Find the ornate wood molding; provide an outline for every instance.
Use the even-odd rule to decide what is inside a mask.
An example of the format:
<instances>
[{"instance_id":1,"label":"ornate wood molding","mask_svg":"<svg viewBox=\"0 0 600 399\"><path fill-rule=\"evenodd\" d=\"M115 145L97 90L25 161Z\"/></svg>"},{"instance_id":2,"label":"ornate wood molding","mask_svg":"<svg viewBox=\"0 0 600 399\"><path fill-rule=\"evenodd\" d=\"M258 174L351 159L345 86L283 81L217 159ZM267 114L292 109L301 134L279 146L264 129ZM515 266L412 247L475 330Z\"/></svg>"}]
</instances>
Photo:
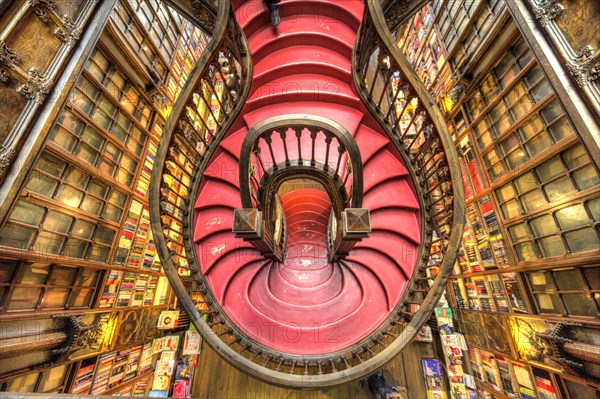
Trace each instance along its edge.
<instances>
[{"instance_id":1,"label":"ornate wood molding","mask_svg":"<svg viewBox=\"0 0 600 399\"><path fill-rule=\"evenodd\" d=\"M31 121L41 105L45 103L62 67L81 35L84 26L91 16L99 0L85 2L74 21L67 15L60 15L60 2L53 0L29 0L21 3L14 3L5 14L10 17L0 34L0 86L4 85L2 95L6 95L12 90L26 100L4 107L0 105L0 110L7 118L0 134L0 181L4 178L15 155L19 151ZM38 39L23 36L23 29L33 29L37 19L43 24L56 27L47 34L44 29L40 35L55 43L56 51L52 53L52 59L35 57L35 49L28 54L22 50L23 44ZM20 50L13 49L17 42ZM57 45L54 36L60 40ZM32 43L33 49L38 44Z\"/></svg>"},{"instance_id":2,"label":"ornate wood molding","mask_svg":"<svg viewBox=\"0 0 600 399\"><path fill-rule=\"evenodd\" d=\"M586 16L590 21L584 20L583 22L593 23L594 11L598 14L600 6L585 2L575 2L567 0L525 0L536 20L549 39L556 53L562 60L568 73L579 90L588 100L590 107L600 116L600 85L599 81L600 73L600 50L597 43L585 41L592 40L588 37L568 31L572 25L565 26L566 21L572 21L572 15L576 14ZM581 38L577 43L573 42L573 37L569 37L569 33ZM581 23L575 26L573 30L582 28Z\"/></svg>"}]
</instances>

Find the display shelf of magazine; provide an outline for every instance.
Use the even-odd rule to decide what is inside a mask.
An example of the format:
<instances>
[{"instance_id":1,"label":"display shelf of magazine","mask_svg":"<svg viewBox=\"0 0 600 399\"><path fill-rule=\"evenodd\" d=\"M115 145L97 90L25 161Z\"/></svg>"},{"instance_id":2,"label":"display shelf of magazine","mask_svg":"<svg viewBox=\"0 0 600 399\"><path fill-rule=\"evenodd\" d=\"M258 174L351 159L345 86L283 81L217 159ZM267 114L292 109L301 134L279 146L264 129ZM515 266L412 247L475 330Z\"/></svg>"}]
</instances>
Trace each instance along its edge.
<instances>
[{"instance_id":1,"label":"display shelf of magazine","mask_svg":"<svg viewBox=\"0 0 600 399\"><path fill-rule=\"evenodd\" d=\"M491 393L495 395L499 395L503 398L516 399L559 399L558 390L552 380L552 376L548 371L519 362L500 354L491 352L475 347L469 347L469 355L474 377L479 388L483 388L482 395Z\"/></svg>"},{"instance_id":2,"label":"display shelf of magazine","mask_svg":"<svg viewBox=\"0 0 600 399\"><path fill-rule=\"evenodd\" d=\"M158 355L158 359L156 362L155 375L149 395L151 397L191 398L191 389L194 371L198 364L198 357L200 350L202 341L198 332L191 326L183 335L182 340L179 335L169 335L153 340L152 347L152 353Z\"/></svg>"},{"instance_id":3,"label":"display shelf of magazine","mask_svg":"<svg viewBox=\"0 0 600 399\"><path fill-rule=\"evenodd\" d=\"M453 313L444 294L440 300L434 312L437 322L444 355L450 389L450 397L453 399L476 399L474 379L465 366L464 352L469 351L464 336L455 330L453 320Z\"/></svg>"}]
</instances>

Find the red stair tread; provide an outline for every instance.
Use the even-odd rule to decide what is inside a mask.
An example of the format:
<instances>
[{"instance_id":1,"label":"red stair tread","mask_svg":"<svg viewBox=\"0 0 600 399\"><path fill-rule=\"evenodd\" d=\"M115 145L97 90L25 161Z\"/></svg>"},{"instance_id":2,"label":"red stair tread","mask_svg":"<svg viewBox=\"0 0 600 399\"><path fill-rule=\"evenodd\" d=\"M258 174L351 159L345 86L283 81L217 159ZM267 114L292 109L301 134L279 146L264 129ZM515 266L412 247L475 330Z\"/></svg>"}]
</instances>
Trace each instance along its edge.
<instances>
[{"instance_id":1,"label":"red stair tread","mask_svg":"<svg viewBox=\"0 0 600 399\"><path fill-rule=\"evenodd\" d=\"M195 204L195 209L198 210L209 208L215 206L226 206L232 209L241 208L241 200L239 195L239 191L235 191L235 187L226 182L211 179L207 179L204 184Z\"/></svg>"},{"instance_id":2,"label":"red stair tread","mask_svg":"<svg viewBox=\"0 0 600 399\"><path fill-rule=\"evenodd\" d=\"M222 152L209 164L205 171L204 176L215 180L219 180L225 182L239 190L239 161L233 156L227 152Z\"/></svg>"},{"instance_id":3,"label":"red stair tread","mask_svg":"<svg viewBox=\"0 0 600 399\"><path fill-rule=\"evenodd\" d=\"M385 137L366 126L361 124L354 138L360 150L362 160L363 164L367 163L371 158L375 154L384 147L389 144L389 140Z\"/></svg>"},{"instance_id":4,"label":"red stair tread","mask_svg":"<svg viewBox=\"0 0 600 399\"><path fill-rule=\"evenodd\" d=\"M195 237L196 245L196 252L201 264L202 272L210 277L209 273L213 267L220 267L230 262L249 262L255 260L264 259L250 243L246 243L241 239L235 238L231 232L221 232L208 236Z\"/></svg>"},{"instance_id":5,"label":"red stair tread","mask_svg":"<svg viewBox=\"0 0 600 399\"><path fill-rule=\"evenodd\" d=\"M330 23L320 23L315 16L309 15L302 15L292 19L281 18L281 21L276 30L269 24L262 27L251 35L248 40L253 58L256 63L269 56L274 52L282 48L310 43L318 43L322 46L334 50L350 59L355 37L355 32L345 24L339 23L334 24Z\"/></svg>"},{"instance_id":6,"label":"red stair tread","mask_svg":"<svg viewBox=\"0 0 600 399\"><path fill-rule=\"evenodd\" d=\"M349 26L356 31L360 24L362 18L363 6L362 0L348 0L333 2L330 0L305 0L299 1L289 0L285 0L280 2L279 12L281 17L292 20L296 19L299 15L311 15L323 22L339 23L341 22ZM234 6L236 18L244 30L246 35L250 36L266 22L270 20L268 9L262 0L242 1L244 0L234 0Z\"/></svg>"},{"instance_id":7,"label":"red stair tread","mask_svg":"<svg viewBox=\"0 0 600 399\"><path fill-rule=\"evenodd\" d=\"M216 206L208 210L199 212L196 214L194 226L194 237L204 237L219 232L226 231L230 232L233 224L233 209L221 206Z\"/></svg>"},{"instance_id":8,"label":"red stair tread","mask_svg":"<svg viewBox=\"0 0 600 399\"><path fill-rule=\"evenodd\" d=\"M419 215L415 213L413 209L383 208L378 209L370 212L371 226L372 230L387 230L395 232L410 240L416 244L420 244L421 233Z\"/></svg>"},{"instance_id":9,"label":"red stair tread","mask_svg":"<svg viewBox=\"0 0 600 399\"><path fill-rule=\"evenodd\" d=\"M320 69L319 74L298 74L288 75L265 82L254 91L247 102L254 109L264 106L289 101L305 101L332 102L351 107L358 107L359 99L348 85L343 81L330 76L324 75Z\"/></svg>"},{"instance_id":10,"label":"red stair tread","mask_svg":"<svg viewBox=\"0 0 600 399\"><path fill-rule=\"evenodd\" d=\"M342 105L330 103L301 101L299 102L275 104L263 107L245 114L242 117L246 120L246 125L250 128L260 122L270 118L288 114L293 114L312 115L324 117L336 122L345 128L353 135L358 127L363 116L361 112L353 108Z\"/></svg>"},{"instance_id":11,"label":"red stair tread","mask_svg":"<svg viewBox=\"0 0 600 399\"><path fill-rule=\"evenodd\" d=\"M239 159L239 157L243 141L245 137L248 132L248 128L244 127L232 134L223 139L219 145L222 148L237 159Z\"/></svg>"},{"instance_id":12,"label":"red stair tread","mask_svg":"<svg viewBox=\"0 0 600 399\"><path fill-rule=\"evenodd\" d=\"M403 274L405 280L410 279L418 254L418 245L417 245L401 236L387 231L372 231L370 237L356 244L353 250L350 254L351 259L357 259L354 250L359 249L366 248L374 250L386 255L393 260Z\"/></svg>"},{"instance_id":13,"label":"red stair tread","mask_svg":"<svg viewBox=\"0 0 600 399\"><path fill-rule=\"evenodd\" d=\"M389 207L401 207L419 210L419 205L413 190L408 182L407 177L405 176L384 181L366 191L363 198L363 207L373 210Z\"/></svg>"},{"instance_id":14,"label":"red stair tread","mask_svg":"<svg viewBox=\"0 0 600 399\"><path fill-rule=\"evenodd\" d=\"M326 65L336 68L344 70L350 73L351 63L349 59L335 51L315 45L302 45L300 46L289 46L271 53L265 58L255 64L253 72L256 80L257 79L272 70L289 64L314 63L320 68ZM299 70L293 75L299 75L303 73Z\"/></svg>"},{"instance_id":15,"label":"red stair tread","mask_svg":"<svg viewBox=\"0 0 600 399\"><path fill-rule=\"evenodd\" d=\"M409 175L402 163L389 152L385 149L380 151L369 159L366 164L363 165L363 178L364 182L363 187L364 192L366 192L371 188L382 182L383 182L394 178Z\"/></svg>"},{"instance_id":16,"label":"red stair tread","mask_svg":"<svg viewBox=\"0 0 600 399\"><path fill-rule=\"evenodd\" d=\"M261 257L258 259L245 262L241 261L224 263L212 268L210 272L210 277L211 289L216 299L220 304L225 303L228 289L229 289L231 280L233 279L246 268L269 268L272 261ZM230 296L235 293L230 292ZM242 259L242 255L238 258Z\"/></svg>"}]
</instances>

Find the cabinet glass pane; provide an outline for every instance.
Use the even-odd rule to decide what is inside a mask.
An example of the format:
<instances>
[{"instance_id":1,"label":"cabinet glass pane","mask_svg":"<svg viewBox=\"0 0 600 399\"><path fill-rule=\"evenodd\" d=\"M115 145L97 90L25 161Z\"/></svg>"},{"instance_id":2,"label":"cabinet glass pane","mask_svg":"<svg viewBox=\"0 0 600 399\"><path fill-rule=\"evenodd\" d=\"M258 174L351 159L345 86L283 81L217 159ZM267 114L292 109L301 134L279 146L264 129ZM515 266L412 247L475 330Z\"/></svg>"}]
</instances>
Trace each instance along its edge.
<instances>
[{"instance_id":1,"label":"cabinet glass pane","mask_svg":"<svg viewBox=\"0 0 600 399\"><path fill-rule=\"evenodd\" d=\"M61 308L65 306L69 292L69 289L62 289L50 288L46 290L43 300L40 306L42 308Z\"/></svg>"},{"instance_id":2,"label":"cabinet glass pane","mask_svg":"<svg viewBox=\"0 0 600 399\"><path fill-rule=\"evenodd\" d=\"M555 202L560 200L566 197L566 195L576 190L572 183L570 178L564 177L547 184L544 188L546 194L551 202Z\"/></svg>"},{"instance_id":3,"label":"cabinet glass pane","mask_svg":"<svg viewBox=\"0 0 600 399\"><path fill-rule=\"evenodd\" d=\"M89 258L91 260L101 262L105 262L107 261L110 249L111 248L97 245L92 245L92 247L90 251Z\"/></svg>"},{"instance_id":4,"label":"cabinet glass pane","mask_svg":"<svg viewBox=\"0 0 600 399\"><path fill-rule=\"evenodd\" d=\"M63 385L65 381L66 373L69 365L64 365L62 366L55 367L43 373L41 378L39 387L38 392L46 392L57 389Z\"/></svg>"},{"instance_id":5,"label":"cabinet glass pane","mask_svg":"<svg viewBox=\"0 0 600 399\"><path fill-rule=\"evenodd\" d=\"M112 205L107 205L103 214L104 217L111 221L117 222L119 221L122 214L122 210Z\"/></svg>"},{"instance_id":6,"label":"cabinet glass pane","mask_svg":"<svg viewBox=\"0 0 600 399\"><path fill-rule=\"evenodd\" d=\"M89 307L93 296L93 290L86 288L78 288L73 290L68 304L69 307Z\"/></svg>"},{"instance_id":7,"label":"cabinet glass pane","mask_svg":"<svg viewBox=\"0 0 600 399\"><path fill-rule=\"evenodd\" d=\"M33 171L30 176L27 183L26 188L30 190L46 196L50 197L54 194L55 190L58 185L58 181L47 176L45 176L36 171Z\"/></svg>"},{"instance_id":8,"label":"cabinet glass pane","mask_svg":"<svg viewBox=\"0 0 600 399\"><path fill-rule=\"evenodd\" d=\"M77 272L77 268L60 267L56 266L53 271L49 283L51 285L68 286L72 284L75 276Z\"/></svg>"},{"instance_id":9,"label":"cabinet glass pane","mask_svg":"<svg viewBox=\"0 0 600 399\"><path fill-rule=\"evenodd\" d=\"M84 258L88 245L88 243L86 242L74 239L70 239L67 244L63 252L63 255L68 256L79 258Z\"/></svg>"},{"instance_id":10,"label":"cabinet glass pane","mask_svg":"<svg viewBox=\"0 0 600 399\"><path fill-rule=\"evenodd\" d=\"M534 175L530 171L515 179L514 183L519 193L524 193L530 191L538 186L538 182Z\"/></svg>"},{"instance_id":11,"label":"cabinet glass pane","mask_svg":"<svg viewBox=\"0 0 600 399\"><path fill-rule=\"evenodd\" d=\"M56 199L60 201L66 205L70 207L78 207L80 203L83 196L82 192L71 187L66 185L61 185L58 190L56 197Z\"/></svg>"},{"instance_id":12,"label":"cabinet glass pane","mask_svg":"<svg viewBox=\"0 0 600 399\"><path fill-rule=\"evenodd\" d=\"M600 290L600 267L591 267L593 268L589 268L583 269L585 277L592 290Z\"/></svg>"},{"instance_id":13,"label":"cabinet glass pane","mask_svg":"<svg viewBox=\"0 0 600 399\"><path fill-rule=\"evenodd\" d=\"M517 253L520 260L524 261L536 259L540 257L539 253L536 246L530 242L519 244L515 246Z\"/></svg>"},{"instance_id":14,"label":"cabinet glass pane","mask_svg":"<svg viewBox=\"0 0 600 399\"><path fill-rule=\"evenodd\" d=\"M555 271L553 274L557 285L559 290L582 290L586 289L586 285L583 279L579 270L571 270Z\"/></svg>"},{"instance_id":15,"label":"cabinet glass pane","mask_svg":"<svg viewBox=\"0 0 600 399\"><path fill-rule=\"evenodd\" d=\"M555 141L558 141L564 138L573 133L573 130L570 125L566 118L564 117L554 123L548 128L554 137Z\"/></svg>"},{"instance_id":16,"label":"cabinet glass pane","mask_svg":"<svg viewBox=\"0 0 600 399\"><path fill-rule=\"evenodd\" d=\"M34 250L38 252L59 255L66 239L64 236L53 233L47 232L40 232L35 242Z\"/></svg>"},{"instance_id":17,"label":"cabinet glass pane","mask_svg":"<svg viewBox=\"0 0 600 399\"><path fill-rule=\"evenodd\" d=\"M38 379L38 373L31 373L21 377L17 378L8 383L7 390L9 392L34 392L35 385Z\"/></svg>"},{"instance_id":18,"label":"cabinet glass pane","mask_svg":"<svg viewBox=\"0 0 600 399\"><path fill-rule=\"evenodd\" d=\"M568 245L572 252L581 252L593 250L597 250L600 246L600 241L594 228L586 228L584 229L571 232L565 234Z\"/></svg>"},{"instance_id":19,"label":"cabinet glass pane","mask_svg":"<svg viewBox=\"0 0 600 399\"><path fill-rule=\"evenodd\" d=\"M537 169L540 178L542 182L546 182L560 175L565 175L566 170L560 158L556 157L540 165Z\"/></svg>"},{"instance_id":20,"label":"cabinet glass pane","mask_svg":"<svg viewBox=\"0 0 600 399\"><path fill-rule=\"evenodd\" d=\"M556 235L557 236L552 236L541 239L537 242L540 249L541 253L543 257L551 257L565 255L567 251L562 240L560 236Z\"/></svg>"},{"instance_id":21,"label":"cabinet glass pane","mask_svg":"<svg viewBox=\"0 0 600 399\"><path fill-rule=\"evenodd\" d=\"M564 153L563 157L569 168L572 169L585 164L589 163L589 158L583 146L579 145L569 150Z\"/></svg>"},{"instance_id":22,"label":"cabinet glass pane","mask_svg":"<svg viewBox=\"0 0 600 399\"><path fill-rule=\"evenodd\" d=\"M535 190L523 195L521 198L521 201L526 211L532 211L536 210L540 207L546 205L548 202L544 196L541 190L537 189Z\"/></svg>"},{"instance_id":23,"label":"cabinet glass pane","mask_svg":"<svg viewBox=\"0 0 600 399\"><path fill-rule=\"evenodd\" d=\"M56 232L65 234L69 232L73 219L72 217L59 213L53 211L49 211L44 221L43 225L44 229Z\"/></svg>"},{"instance_id":24,"label":"cabinet glass pane","mask_svg":"<svg viewBox=\"0 0 600 399\"><path fill-rule=\"evenodd\" d=\"M562 298L568 313L571 315L582 316L586 316L593 317L597 316L597 311L595 306L591 299L588 295L584 294L563 294Z\"/></svg>"},{"instance_id":25,"label":"cabinet glass pane","mask_svg":"<svg viewBox=\"0 0 600 399\"><path fill-rule=\"evenodd\" d=\"M90 287L94 286L97 280L100 273L99 271L90 269L82 269L81 273L77 277L75 280L74 285L78 285Z\"/></svg>"},{"instance_id":26,"label":"cabinet glass pane","mask_svg":"<svg viewBox=\"0 0 600 399\"><path fill-rule=\"evenodd\" d=\"M539 291L554 290L555 288L554 284L551 277L549 273L545 272L533 272L528 274L528 277L533 290L535 291Z\"/></svg>"},{"instance_id":27,"label":"cabinet glass pane","mask_svg":"<svg viewBox=\"0 0 600 399\"><path fill-rule=\"evenodd\" d=\"M114 235L115 235L115 231L102 227L98 227L95 237L95 241L101 243L109 245L112 243Z\"/></svg>"},{"instance_id":28,"label":"cabinet glass pane","mask_svg":"<svg viewBox=\"0 0 600 399\"><path fill-rule=\"evenodd\" d=\"M6 305L6 310L31 310L35 309L38 300L41 293L41 288L23 287L15 287Z\"/></svg>"},{"instance_id":29,"label":"cabinet glass pane","mask_svg":"<svg viewBox=\"0 0 600 399\"><path fill-rule=\"evenodd\" d=\"M91 213L95 215L99 215L102 209L103 203L102 201L96 198L89 195L87 195L84 200L81 206L81 209L87 212Z\"/></svg>"},{"instance_id":30,"label":"cabinet glass pane","mask_svg":"<svg viewBox=\"0 0 600 399\"><path fill-rule=\"evenodd\" d=\"M553 217L550 215L544 215L546 216L539 217L531 220L530 225L533 232L536 237L545 236L557 232L558 230L554 221Z\"/></svg>"},{"instance_id":31,"label":"cabinet glass pane","mask_svg":"<svg viewBox=\"0 0 600 399\"><path fill-rule=\"evenodd\" d=\"M584 225L589 222L589 218L583 204L578 204L573 206L561 209L555 213L556 217L561 229L565 230Z\"/></svg>"},{"instance_id":32,"label":"cabinet glass pane","mask_svg":"<svg viewBox=\"0 0 600 399\"><path fill-rule=\"evenodd\" d=\"M91 223L81 220L77 220L73 228L72 235L75 237L77 237L85 239L91 239L94 229L95 225Z\"/></svg>"},{"instance_id":33,"label":"cabinet glass pane","mask_svg":"<svg viewBox=\"0 0 600 399\"><path fill-rule=\"evenodd\" d=\"M504 217L505 218L509 218L518 216L520 214L519 205L517 201L515 200L511 200L501 206Z\"/></svg>"},{"instance_id":34,"label":"cabinet glass pane","mask_svg":"<svg viewBox=\"0 0 600 399\"><path fill-rule=\"evenodd\" d=\"M40 207L24 201L18 201L9 219L16 221L24 223L35 226L38 226L40 223L44 214L44 208Z\"/></svg>"},{"instance_id":35,"label":"cabinet glass pane","mask_svg":"<svg viewBox=\"0 0 600 399\"><path fill-rule=\"evenodd\" d=\"M39 265L33 264L26 267L22 277L18 282L25 284L43 284L46 280L49 273L50 265Z\"/></svg>"},{"instance_id":36,"label":"cabinet glass pane","mask_svg":"<svg viewBox=\"0 0 600 399\"><path fill-rule=\"evenodd\" d=\"M583 190L600 184L600 179L598 175L592 165L588 165L583 168L576 171L573 174L574 177L579 190Z\"/></svg>"},{"instance_id":37,"label":"cabinet glass pane","mask_svg":"<svg viewBox=\"0 0 600 399\"><path fill-rule=\"evenodd\" d=\"M529 157L532 157L536 155L549 147L553 144L552 141L546 132L542 132L537 136L533 138L526 143L525 142L525 147L529 153Z\"/></svg>"},{"instance_id":38,"label":"cabinet glass pane","mask_svg":"<svg viewBox=\"0 0 600 399\"><path fill-rule=\"evenodd\" d=\"M557 294L536 294L535 298L539 306L540 312L545 313L564 314L565 312L563 307Z\"/></svg>"},{"instance_id":39,"label":"cabinet glass pane","mask_svg":"<svg viewBox=\"0 0 600 399\"><path fill-rule=\"evenodd\" d=\"M600 221L600 198L596 198L587 202L587 207L591 214L594 221Z\"/></svg>"},{"instance_id":40,"label":"cabinet glass pane","mask_svg":"<svg viewBox=\"0 0 600 399\"><path fill-rule=\"evenodd\" d=\"M13 225L9 224L5 224L5 225L0 232L0 244L13 247L25 249L30 249L36 231L32 229Z\"/></svg>"},{"instance_id":41,"label":"cabinet glass pane","mask_svg":"<svg viewBox=\"0 0 600 399\"><path fill-rule=\"evenodd\" d=\"M518 241L524 238L531 237L531 234L529 229L525 223L520 223L520 224L513 226L509 228L509 233L513 241Z\"/></svg>"}]
</instances>

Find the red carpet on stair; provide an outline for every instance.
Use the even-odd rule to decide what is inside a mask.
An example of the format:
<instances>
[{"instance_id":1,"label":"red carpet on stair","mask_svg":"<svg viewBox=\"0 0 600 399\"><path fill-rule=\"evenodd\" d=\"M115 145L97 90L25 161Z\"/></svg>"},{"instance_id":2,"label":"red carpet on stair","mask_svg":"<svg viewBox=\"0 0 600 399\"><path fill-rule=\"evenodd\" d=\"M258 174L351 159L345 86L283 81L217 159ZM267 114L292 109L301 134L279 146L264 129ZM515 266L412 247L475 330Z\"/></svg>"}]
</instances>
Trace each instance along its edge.
<instances>
[{"instance_id":1,"label":"red carpet on stair","mask_svg":"<svg viewBox=\"0 0 600 399\"><path fill-rule=\"evenodd\" d=\"M249 100L232 129L220 144L203 178L195 207L195 243L202 270L213 293L228 317L251 338L270 348L290 354L327 354L343 349L367 337L383 323L399 302L414 269L421 237L420 212L412 182L400 158L389 141L360 102L351 83L351 52L363 10L363 0L281 0L280 5L281 23L276 27L271 26L268 11L262 0L235 0L236 16L250 43L254 65L253 84ZM286 261L280 264L265 258L250 245L232 234L233 210L241 207L239 188L239 159L242 142L247 132L256 124L266 119L287 114L301 114L321 116L339 123L352 134L361 151L364 173L364 207L371 211L371 236L358 244L343 261L328 262L326 240L331 203L326 192L315 189L301 189L290 192L282 197L287 226ZM317 149L317 160L323 162L324 152Z\"/></svg>"}]
</instances>

